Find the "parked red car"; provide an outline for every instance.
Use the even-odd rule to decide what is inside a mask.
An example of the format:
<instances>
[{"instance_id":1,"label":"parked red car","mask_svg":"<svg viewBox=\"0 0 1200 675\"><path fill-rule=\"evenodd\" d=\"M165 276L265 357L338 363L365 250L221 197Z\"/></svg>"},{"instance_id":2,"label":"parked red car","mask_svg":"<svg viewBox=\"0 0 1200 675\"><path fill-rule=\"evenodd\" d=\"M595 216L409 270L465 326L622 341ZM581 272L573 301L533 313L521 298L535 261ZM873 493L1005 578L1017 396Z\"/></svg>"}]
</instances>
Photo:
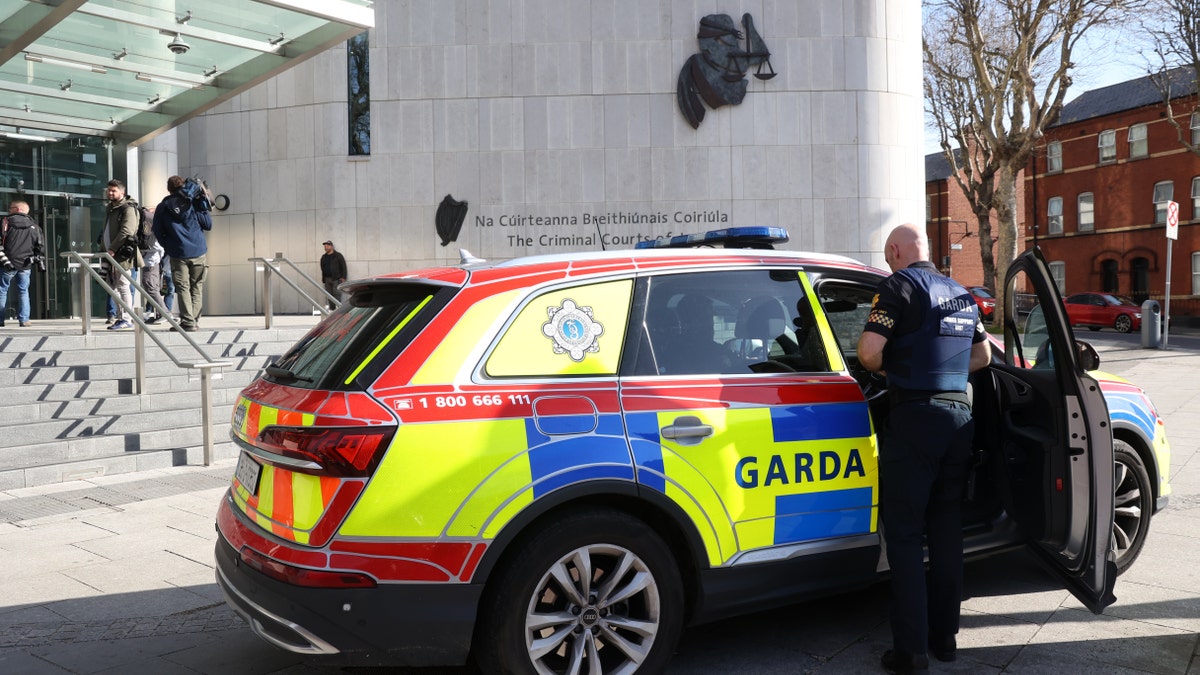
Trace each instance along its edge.
<instances>
[{"instance_id":1,"label":"parked red car","mask_svg":"<svg viewBox=\"0 0 1200 675\"><path fill-rule=\"evenodd\" d=\"M1111 327L1124 334L1141 328L1141 307L1128 298L1108 293L1096 292L1083 292L1068 296L1064 301L1071 326L1085 326L1092 330L1098 330L1105 327Z\"/></svg>"},{"instance_id":2,"label":"parked red car","mask_svg":"<svg viewBox=\"0 0 1200 675\"><path fill-rule=\"evenodd\" d=\"M993 319L996 302L994 294L987 288L980 286L972 286L967 289L977 304L981 316L984 321L990 321Z\"/></svg>"}]
</instances>

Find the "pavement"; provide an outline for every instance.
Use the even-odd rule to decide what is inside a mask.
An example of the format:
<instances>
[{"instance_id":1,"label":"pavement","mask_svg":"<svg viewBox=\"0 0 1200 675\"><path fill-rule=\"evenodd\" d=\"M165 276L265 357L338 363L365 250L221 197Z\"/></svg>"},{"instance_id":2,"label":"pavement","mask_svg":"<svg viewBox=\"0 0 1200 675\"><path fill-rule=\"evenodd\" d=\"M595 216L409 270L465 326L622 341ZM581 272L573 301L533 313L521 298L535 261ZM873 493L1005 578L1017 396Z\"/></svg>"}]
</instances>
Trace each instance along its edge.
<instances>
[{"instance_id":1,"label":"pavement","mask_svg":"<svg viewBox=\"0 0 1200 675\"><path fill-rule=\"evenodd\" d=\"M235 466L231 459L207 467L189 466L0 492L0 674L87 673L323 674L339 672L460 673L466 669L365 669L341 671L274 648L257 638L225 604L213 580L214 513ZM1104 370L1121 375L1146 388L1165 420L1172 451L1170 508L1154 517L1141 558L1116 583L1117 602L1101 616L1092 615L1021 553L1009 553L968 564L958 662L932 664L933 673L1150 673L1200 675L1200 460L1196 459L1200 416L1200 338L1173 339L1171 350L1143 350L1133 340L1096 342ZM890 641L886 617L886 583L866 590L688 629L668 673L833 673L878 672L878 656Z\"/></svg>"}]
</instances>

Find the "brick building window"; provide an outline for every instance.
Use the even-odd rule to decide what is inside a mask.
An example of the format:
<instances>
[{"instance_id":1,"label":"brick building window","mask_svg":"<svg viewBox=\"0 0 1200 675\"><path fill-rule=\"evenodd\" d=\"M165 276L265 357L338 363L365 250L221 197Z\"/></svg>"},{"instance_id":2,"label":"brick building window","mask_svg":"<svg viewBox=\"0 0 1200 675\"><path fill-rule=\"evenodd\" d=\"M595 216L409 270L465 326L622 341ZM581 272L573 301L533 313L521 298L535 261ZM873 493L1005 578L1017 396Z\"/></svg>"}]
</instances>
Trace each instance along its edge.
<instances>
[{"instance_id":1,"label":"brick building window","mask_svg":"<svg viewBox=\"0 0 1200 675\"><path fill-rule=\"evenodd\" d=\"M1155 224L1165 224L1167 216L1167 203L1173 199L1173 181L1163 181L1155 184L1154 188L1153 197L1155 212Z\"/></svg>"},{"instance_id":2,"label":"brick building window","mask_svg":"<svg viewBox=\"0 0 1200 675\"><path fill-rule=\"evenodd\" d=\"M1060 294L1066 295L1065 286L1065 262L1061 261L1049 262L1048 267L1052 278Z\"/></svg>"},{"instance_id":3,"label":"brick building window","mask_svg":"<svg viewBox=\"0 0 1200 675\"><path fill-rule=\"evenodd\" d=\"M1144 122L1130 126L1128 132L1129 154L1131 158L1145 157L1148 153L1147 132L1147 126Z\"/></svg>"},{"instance_id":4,"label":"brick building window","mask_svg":"<svg viewBox=\"0 0 1200 675\"><path fill-rule=\"evenodd\" d=\"M1081 232L1089 231L1094 231L1094 201L1092 193L1081 193L1078 197L1078 223L1077 230Z\"/></svg>"},{"instance_id":5,"label":"brick building window","mask_svg":"<svg viewBox=\"0 0 1200 675\"><path fill-rule=\"evenodd\" d=\"M1062 211L1063 201L1061 197L1052 197L1048 200L1047 209L1047 213L1048 233L1052 235L1059 235L1063 233Z\"/></svg>"},{"instance_id":6,"label":"brick building window","mask_svg":"<svg viewBox=\"0 0 1200 675\"><path fill-rule=\"evenodd\" d=\"M1190 121L1191 137L1191 142L1194 146L1200 144L1200 110L1192 113Z\"/></svg>"},{"instance_id":7,"label":"brick building window","mask_svg":"<svg viewBox=\"0 0 1200 675\"><path fill-rule=\"evenodd\" d=\"M1047 146L1047 173L1054 173L1062 171L1062 146L1060 141L1052 141Z\"/></svg>"},{"instance_id":8,"label":"brick building window","mask_svg":"<svg viewBox=\"0 0 1200 675\"><path fill-rule=\"evenodd\" d=\"M1116 132L1112 130L1101 131L1098 137L1099 155L1099 161L1102 163L1115 161L1116 157L1116 147L1115 142Z\"/></svg>"},{"instance_id":9,"label":"brick building window","mask_svg":"<svg viewBox=\"0 0 1200 675\"><path fill-rule=\"evenodd\" d=\"M1192 280L1192 295L1200 295L1200 252L1193 252L1191 258Z\"/></svg>"}]
</instances>

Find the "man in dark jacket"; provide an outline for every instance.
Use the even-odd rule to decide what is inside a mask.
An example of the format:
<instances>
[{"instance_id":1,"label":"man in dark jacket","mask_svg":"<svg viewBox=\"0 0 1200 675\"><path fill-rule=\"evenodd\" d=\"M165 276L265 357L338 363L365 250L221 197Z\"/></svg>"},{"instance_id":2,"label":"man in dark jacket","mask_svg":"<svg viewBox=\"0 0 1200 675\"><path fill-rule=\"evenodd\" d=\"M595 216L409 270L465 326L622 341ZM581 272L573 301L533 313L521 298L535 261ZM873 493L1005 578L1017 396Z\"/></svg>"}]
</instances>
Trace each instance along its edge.
<instances>
[{"instance_id":1,"label":"man in dark jacket","mask_svg":"<svg viewBox=\"0 0 1200 675\"><path fill-rule=\"evenodd\" d=\"M320 266L323 284L326 291L332 296L337 299L336 303L332 301L328 302L330 310L336 309L341 300L342 295L338 288L339 284L345 282L347 275L347 266L343 255L335 250L332 241L326 240L323 244L325 252L320 259Z\"/></svg>"},{"instance_id":2,"label":"man in dark jacket","mask_svg":"<svg viewBox=\"0 0 1200 675\"><path fill-rule=\"evenodd\" d=\"M29 326L30 304L28 290L31 269L37 264L44 272L44 241L41 231L29 215L29 204L19 200L11 203L8 216L0 226L0 265L3 269L0 279L0 327L4 326L7 313L8 290L13 279L17 279L19 327Z\"/></svg>"},{"instance_id":3,"label":"man in dark jacket","mask_svg":"<svg viewBox=\"0 0 1200 675\"><path fill-rule=\"evenodd\" d=\"M202 192L190 199L184 189L185 179L175 174L167 180L168 195L154 211L152 231L170 259L171 275L178 294L179 302L180 325L183 330L193 332L197 330L203 303L203 286L206 279L208 268L206 260L207 246L204 231L211 231L210 200L206 192Z\"/></svg>"},{"instance_id":4,"label":"man in dark jacket","mask_svg":"<svg viewBox=\"0 0 1200 675\"><path fill-rule=\"evenodd\" d=\"M142 264L141 254L137 246L137 233L139 225L139 206L137 201L128 196L124 183L116 178L107 183L105 222L100 242L122 269L109 268L107 279L125 305L132 307L133 303L131 278L135 277ZM129 329L133 327L125 308L114 302L114 323L108 326L108 330L120 330ZM129 274L128 278L121 270Z\"/></svg>"}]
</instances>

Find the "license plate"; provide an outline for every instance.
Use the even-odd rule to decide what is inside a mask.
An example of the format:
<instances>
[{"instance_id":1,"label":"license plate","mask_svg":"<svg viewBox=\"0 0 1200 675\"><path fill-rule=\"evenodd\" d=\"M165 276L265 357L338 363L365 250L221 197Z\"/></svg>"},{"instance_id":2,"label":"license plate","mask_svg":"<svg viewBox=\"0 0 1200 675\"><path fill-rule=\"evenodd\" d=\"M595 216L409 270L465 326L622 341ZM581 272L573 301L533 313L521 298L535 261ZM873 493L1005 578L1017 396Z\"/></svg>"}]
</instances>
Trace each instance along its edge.
<instances>
[{"instance_id":1,"label":"license plate","mask_svg":"<svg viewBox=\"0 0 1200 675\"><path fill-rule=\"evenodd\" d=\"M251 495L256 495L258 490L261 470L261 465L248 454L243 452L239 458L235 473L235 478L239 484L243 486Z\"/></svg>"}]
</instances>

